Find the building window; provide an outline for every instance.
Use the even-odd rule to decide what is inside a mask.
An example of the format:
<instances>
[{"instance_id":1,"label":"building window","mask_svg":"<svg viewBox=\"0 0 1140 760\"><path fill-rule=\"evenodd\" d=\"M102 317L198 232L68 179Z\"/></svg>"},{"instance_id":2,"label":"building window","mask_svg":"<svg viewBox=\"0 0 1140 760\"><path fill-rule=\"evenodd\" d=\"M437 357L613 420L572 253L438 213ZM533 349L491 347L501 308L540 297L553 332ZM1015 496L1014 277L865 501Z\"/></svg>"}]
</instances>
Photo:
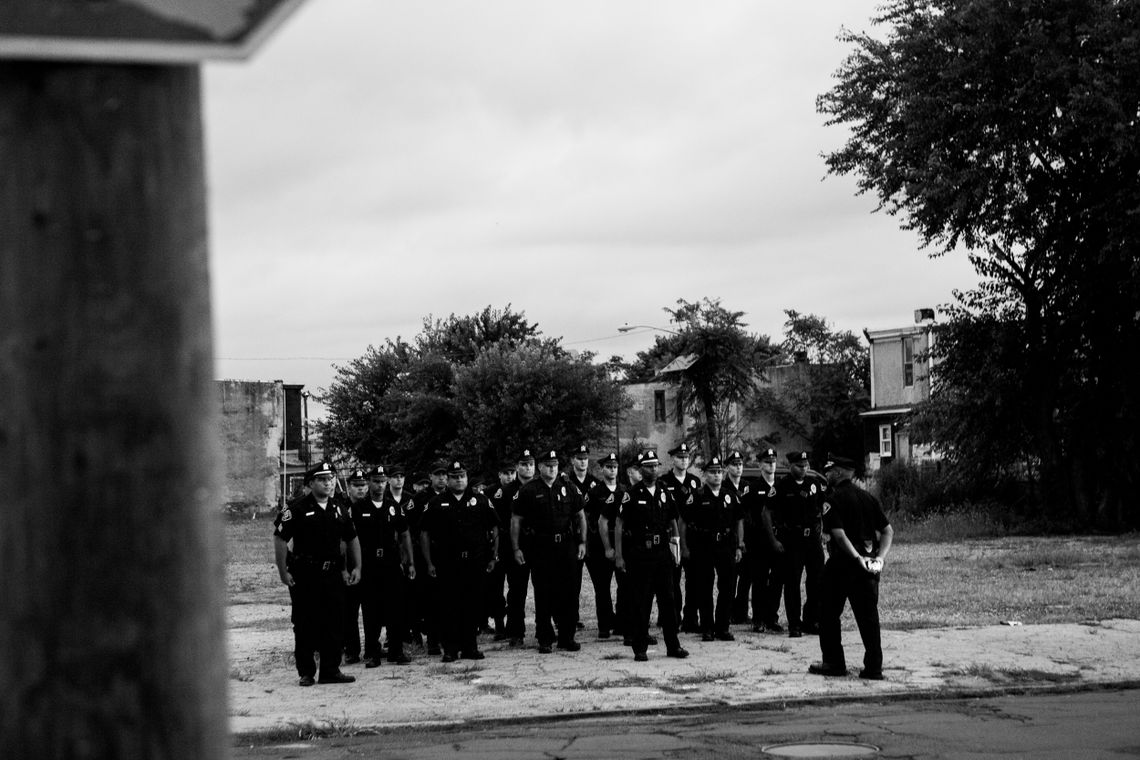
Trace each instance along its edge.
<instances>
[{"instance_id":1,"label":"building window","mask_svg":"<svg viewBox=\"0 0 1140 760\"><path fill-rule=\"evenodd\" d=\"M879 425L879 453L881 457L888 457L892 456L892 426L889 424Z\"/></svg>"},{"instance_id":2,"label":"building window","mask_svg":"<svg viewBox=\"0 0 1140 760\"><path fill-rule=\"evenodd\" d=\"M665 390L656 390L654 393L654 423L662 423L666 422L666 411Z\"/></svg>"},{"instance_id":3,"label":"building window","mask_svg":"<svg viewBox=\"0 0 1140 760\"><path fill-rule=\"evenodd\" d=\"M903 361L904 387L912 387L914 384L914 365L915 343L914 338L904 338L902 342L903 352Z\"/></svg>"},{"instance_id":4,"label":"building window","mask_svg":"<svg viewBox=\"0 0 1140 760\"><path fill-rule=\"evenodd\" d=\"M676 398L675 417L675 425L680 426L684 426L684 416L682 398L679 392Z\"/></svg>"}]
</instances>

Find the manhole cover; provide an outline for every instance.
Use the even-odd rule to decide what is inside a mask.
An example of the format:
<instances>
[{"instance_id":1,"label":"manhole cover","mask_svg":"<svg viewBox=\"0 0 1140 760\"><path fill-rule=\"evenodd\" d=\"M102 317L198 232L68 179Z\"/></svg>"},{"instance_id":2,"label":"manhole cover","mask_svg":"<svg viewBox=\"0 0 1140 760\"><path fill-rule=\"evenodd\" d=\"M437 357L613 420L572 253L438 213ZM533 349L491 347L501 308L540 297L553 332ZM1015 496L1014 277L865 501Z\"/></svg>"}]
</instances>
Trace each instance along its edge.
<instances>
[{"instance_id":1,"label":"manhole cover","mask_svg":"<svg viewBox=\"0 0 1140 760\"><path fill-rule=\"evenodd\" d=\"M760 749L765 754L778 757L797 758L841 758L870 756L878 752L879 748L873 745L847 742L798 742L765 746Z\"/></svg>"}]
</instances>

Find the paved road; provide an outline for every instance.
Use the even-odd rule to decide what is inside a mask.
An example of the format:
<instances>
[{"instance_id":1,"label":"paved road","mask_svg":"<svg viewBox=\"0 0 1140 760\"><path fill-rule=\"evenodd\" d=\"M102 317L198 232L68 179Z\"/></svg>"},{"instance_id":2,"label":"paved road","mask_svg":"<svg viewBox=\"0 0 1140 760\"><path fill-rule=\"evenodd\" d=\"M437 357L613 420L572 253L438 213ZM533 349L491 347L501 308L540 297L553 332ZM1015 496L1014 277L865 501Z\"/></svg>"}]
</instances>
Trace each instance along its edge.
<instances>
[{"instance_id":1,"label":"paved road","mask_svg":"<svg viewBox=\"0 0 1140 760\"><path fill-rule=\"evenodd\" d=\"M601 719L521 720L515 725L500 723L468 728L413 728L362 736L234 746L234 758L297 758L301 760L328 760L357 757L418 760L521 760L525 758L604 759L638 760L642 758L761 758L777 756L763 750L784 743L862 743L880 748L866 757L895 758L960 758L1029 757L1050 760L1140 757L1140 689L1097 689L1089 691L966 699L902 699L886 702L848 702L784 707L778 702L766 706L726 707L704 712L675 712ZM844 756L833 754L800 754L809 757Z\"/></svg>"}]
</instances>

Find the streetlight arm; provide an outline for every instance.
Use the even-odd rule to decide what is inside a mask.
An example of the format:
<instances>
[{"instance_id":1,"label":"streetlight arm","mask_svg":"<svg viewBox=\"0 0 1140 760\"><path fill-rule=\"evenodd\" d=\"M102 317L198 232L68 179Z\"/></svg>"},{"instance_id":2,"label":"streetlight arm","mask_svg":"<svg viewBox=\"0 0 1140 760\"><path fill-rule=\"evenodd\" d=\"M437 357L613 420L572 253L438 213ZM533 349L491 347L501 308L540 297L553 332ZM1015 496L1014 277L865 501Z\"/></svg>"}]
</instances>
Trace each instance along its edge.
<instances>
[{"instance_id":1,"label":"streetlight arm","mask_svg":"<svg viewBox=\"0 0 1140 760\"><path fill-rule=\"evenodd\" d=\"M626 324L617 328L618 332L622 333L626 333L636 329L644 329L655 330L674 335L681 334L677 331L660 327L648 325L632 325Z\"/></svg>"}]
</instances>

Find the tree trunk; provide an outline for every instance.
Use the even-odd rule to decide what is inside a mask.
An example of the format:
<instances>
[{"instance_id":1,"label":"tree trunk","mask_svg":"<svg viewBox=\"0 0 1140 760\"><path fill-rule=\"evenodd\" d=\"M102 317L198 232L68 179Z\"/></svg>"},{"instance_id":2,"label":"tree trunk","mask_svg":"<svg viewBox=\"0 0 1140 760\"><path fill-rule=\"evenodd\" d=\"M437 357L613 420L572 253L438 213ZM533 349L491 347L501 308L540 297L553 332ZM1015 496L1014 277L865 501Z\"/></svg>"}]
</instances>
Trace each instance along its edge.
<instances>
[{"instance_id":1,"label":"tree trunk","mask_svg":"<svg viewBox=\"0 0 1140 760\"><path fill-rule=\"evenodd\" d=\"M214 486L212 360L207 269L207 234L198 67L0 62L0 309L0 480L8 487L0 552L0 753L9 758L217 758L227 755L222 533Z\"/></svg>"}]
</instances>

